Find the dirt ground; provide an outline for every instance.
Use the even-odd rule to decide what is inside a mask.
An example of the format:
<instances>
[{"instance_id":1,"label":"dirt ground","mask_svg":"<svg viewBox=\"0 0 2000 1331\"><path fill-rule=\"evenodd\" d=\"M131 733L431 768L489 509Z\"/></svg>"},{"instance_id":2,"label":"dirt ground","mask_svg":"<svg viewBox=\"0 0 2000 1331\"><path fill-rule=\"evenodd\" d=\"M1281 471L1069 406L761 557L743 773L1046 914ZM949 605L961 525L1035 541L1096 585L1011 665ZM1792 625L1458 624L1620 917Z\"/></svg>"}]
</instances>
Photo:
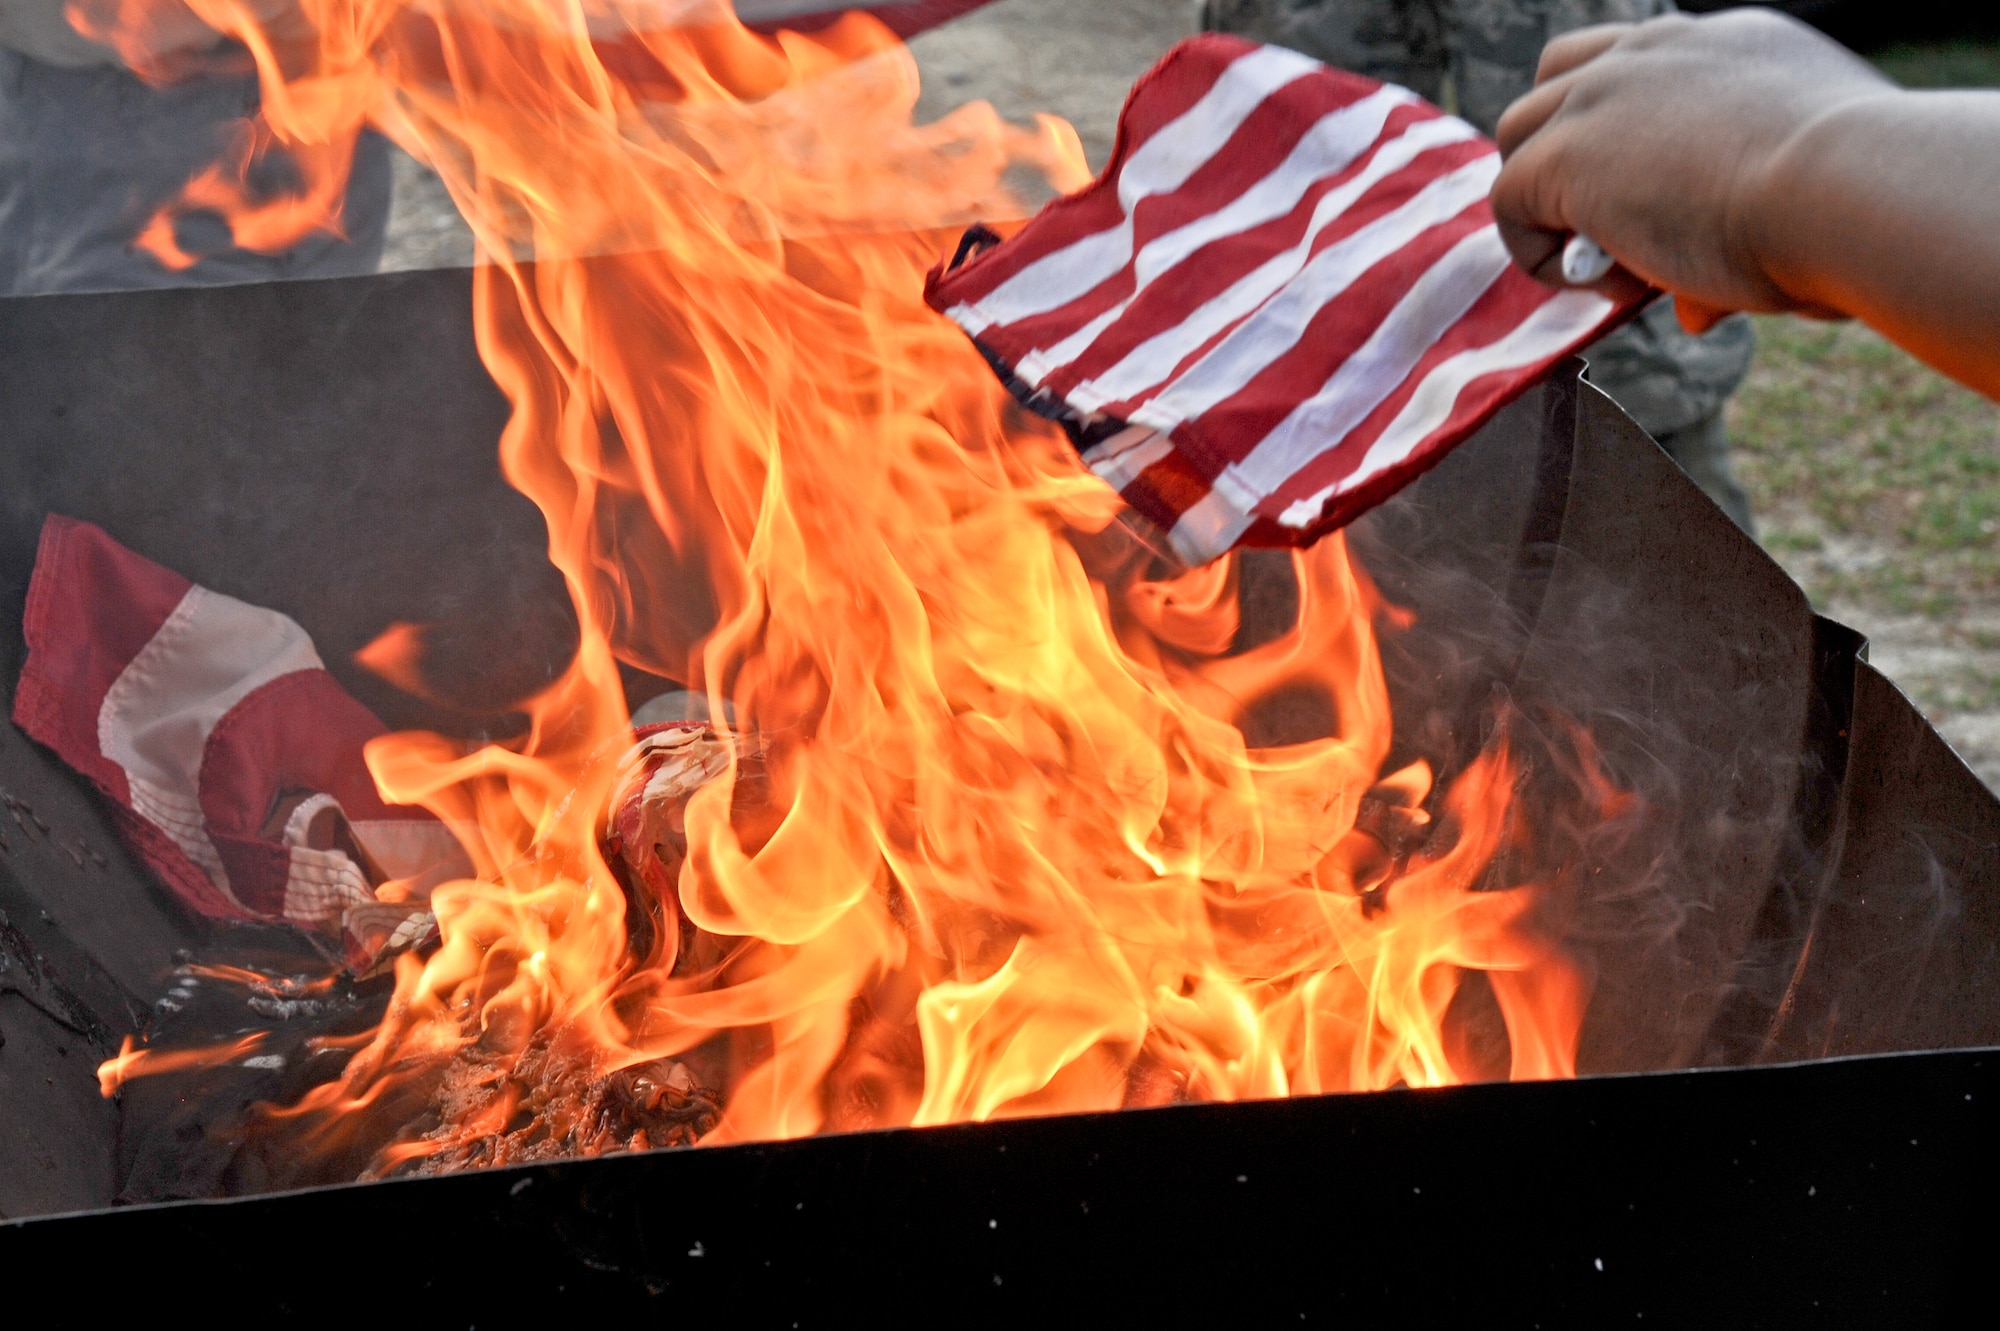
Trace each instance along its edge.
<instances>
[{"instance_id":1,"label":"dirt ground","mask_svg":"<svg viewBox=\"0 0 2000 1331\"><path fill-rule=\"evenodd\" d=\"M1730 406L1736 469L1753 497L1765 546L1810 594L1817 608L1869 635L1872 661L1903 688L1990 786L2000 789L2000 407L1936 374L1864 327L1762 318L1758 354L1751 375Z\"/></svg>"},{"instance_id":2,"label":"dirt ground","mask_svg":"<svg viewBox=\"0 0 2000 1331\"><path fill-rule=\"evenodd\" d=\"M1872 661L1911 695L1986 782L2000 790L2000 408L1946 382L1863 329L1827 330L1789 320L1765 320L1759 357L1730 414L1740 472L1756 503L1765 546L1812 595L1817 607L1870 635ZM929 120L964 102L985 99L1016 122L1046 110L1072 121L1095 168L1108 158L1119 109L1132 82L1175 42L1196 30L1199 0L1001 0L911 41L925 84L918 115ZM407 158L400 158L384 270L464 265L473 261L472 241L436 178ZM1905 83L1939 86L2000 82L2000 49L1960 45L1889 52L1879 63Z\"/></svg>"}]
</instances>

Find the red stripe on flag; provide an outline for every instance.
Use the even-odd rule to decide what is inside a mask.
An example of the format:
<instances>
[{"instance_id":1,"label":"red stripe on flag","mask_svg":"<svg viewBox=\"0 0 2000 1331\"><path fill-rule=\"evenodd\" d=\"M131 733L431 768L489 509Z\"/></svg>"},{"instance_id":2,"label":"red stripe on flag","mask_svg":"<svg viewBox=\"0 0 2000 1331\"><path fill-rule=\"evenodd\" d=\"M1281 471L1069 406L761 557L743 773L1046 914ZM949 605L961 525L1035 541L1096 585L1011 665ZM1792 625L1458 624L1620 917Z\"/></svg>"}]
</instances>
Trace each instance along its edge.
<instances>
[{"instance_id":1,"label":"red stripe on flag","mask_svg":"<svg viewBox=\"0 0 2000 1331\"><path fill-rule=\"evenodd\" d=\"M1259 506L1259 512L1274 518L1292 501L1310 496L1329 485L1337 485L1355 472L1384 431L1422 387L1432 372L1454 357L1500 341L1546 302L1548 289L1511 267L1421 360L1396 389L1336 445L1316 455ZM1512 373L1503 369L1471 382L1460 393L1446 424L1460 414L1468 399L1483 382ZM1415 456L1434 443L1439 430L1413 442L1404 456Z\"/></svg>"},{"instance_id":2,"label":"red stripe on flag","mask_svg":"<svg viewBox=\"0 0 2000 1331\"><path fill-rule=\"evenodd\" d=\"M1460 241L1492 224L1490 213L1482 203L1421 234L1364 273L1352 285L1318 308L1291 347L1271 359L1238 391L1172 432L1175 446L1190 454L1212 476L1228 463L1242 461L1277 426L1326 385L1329 367L1338 368L1360 350L1420 277Z\"/></svg>"},{"instance_id":3,"label":"red stripe on flag","mask_svg":"<svg viewBox=\"0 0 2000 1331\"><path fill-rule=\"evenodd\" d=\"M113 683L160 629L192 586L188 580L123 548L96 525L53 514L44 521L22 625L30 652L15 692L13 719L27 733L122 800L129 798L124 770L99 751L98 721L104 700Z\"/></svg>"},{"instance_id":4,"label":"red stripe on flag","mask_svg":"<svg viewBox=\"0 0 2000 1331\"><path fill-rule=\"evenodd\" d=\"M1306 228L1321 200L1364 168L1358 167L1312 190L1287 217L1212 242L1149 286L1116 323L1094 342L1086 354L1044 379L1046 388L1065 394L1111 370L1144 343L1180 327L1277 254L1292 250L1306 238ZM1385 177L1312 238L1300 267L1301 271L1323 252L1398 209L1438 177L1491 153L1490 147L1476 140L1429 149L1406 167ZM1147 393L1171 382L1243 322L1241 316L1190 347ZM1107 404L1101 409L1113 415L1136 408L1137 400L1130 398Z\"/></svg>"},{"instance_id":5,"label":"red stripe on flag","mask_svg":"<svg viewBox=\"0 0 2000 1331\"><path fill-rule=\"evenodd\" d=\"M211 830L257 836L276 798L285 791L309 791L334 796L349 819L430 818L420 810L383 804L362 757L363 745L388 731L371 711L356 701L325 670L302 670L280 676L248 694L217 722L204 747L198 790L205 819Z\"/></svg>"},{"instance_id":6,"label":"red stripe on flag","mask_svg":"<svg viewBox=\"0 0 2000 1331\"><path fill-rule=\"evenodd\" d=\"M1365 98L1374 88L1361 79L1315 80L1312 90L1296 99L1267 98L1238 128L1226 144L1176 192L1144 198L1133 210L1132 256L1113 277L1060 309L1014 322L1006 326L1007 355L1018 357L1052 345L1132 295L1137 288L1137 257L1145 246L1214 214L1269 178L1284 164L1305 136L1324 117ZM1310 193L1314 201L1363 169L1384 141L1380 135L1353 160ZM1393 110L1387 120L1391 125L1438 117L1433 109L1414 106ZM1312 210L1308 205L1299 217L1293 239L1301 235ZM1211 295L1223 284L1212 278L1207 283Z\"/></svg>"},{"instance_id":7,"label":"red stripe on flag","mask_svg":"<svg viewBox=\"0 0 2000 1331\"><path fill-rule=\"evenodd\" d=\"M1170 531L1185 512L1209 493L1214 473L1204 471L1186 454L1177 451L1170 453L1140 474L1121 493L1133 508L1155 523L1164 531Z\"/></svg>"}]
</instances>

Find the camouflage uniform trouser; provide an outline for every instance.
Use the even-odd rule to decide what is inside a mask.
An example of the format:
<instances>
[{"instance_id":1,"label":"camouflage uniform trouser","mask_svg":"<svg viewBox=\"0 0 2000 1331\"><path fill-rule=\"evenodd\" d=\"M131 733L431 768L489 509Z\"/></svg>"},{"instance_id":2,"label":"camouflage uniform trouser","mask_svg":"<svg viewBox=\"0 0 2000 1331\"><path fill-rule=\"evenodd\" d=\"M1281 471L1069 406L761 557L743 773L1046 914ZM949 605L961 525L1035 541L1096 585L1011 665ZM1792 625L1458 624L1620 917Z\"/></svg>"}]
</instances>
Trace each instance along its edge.
<instances>
[{"instance_id":1,"label":"camouflage uniform trouser","mask_svg":"<svg viewBox=\"0 0 2000 1331\"><path fill-rule=\"evenodd\" d=\"M1404 86L1462 116L1490 136L1505 108L1531 88L1541 51L1551 37L1594 23L1641 20L1673 10L1672 0L1204 0L1204 27L1291 47L1335 66ZM1700 338L1681 331L1669 300L1661 300L1630 324L1585 350L1590 380L1614 398L1741 527L1753 530L1749 499L1731 472L1722 409L1748 369L1755 335L1747 318L1735 316Z\"/></svg>"}]
</instances>

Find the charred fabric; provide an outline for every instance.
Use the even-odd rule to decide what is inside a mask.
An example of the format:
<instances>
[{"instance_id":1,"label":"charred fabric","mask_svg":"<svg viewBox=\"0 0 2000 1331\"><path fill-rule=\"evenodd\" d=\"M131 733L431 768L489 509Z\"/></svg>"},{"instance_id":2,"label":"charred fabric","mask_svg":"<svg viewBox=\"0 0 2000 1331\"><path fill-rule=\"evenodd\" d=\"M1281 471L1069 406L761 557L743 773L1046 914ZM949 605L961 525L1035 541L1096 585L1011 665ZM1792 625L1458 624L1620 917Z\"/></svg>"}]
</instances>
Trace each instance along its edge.
<instances>
[{"instance_id":1,"label":"charred fabric","mask_svg":"<svg viewBox=\"0 0 2000 1331\"><path fill-rule=\"evenodd\" d=\"M513 1151L518 1168L357 1184L380 1141L302 1152L253 1111L329 1079L382 1010L386 980L329 979L321 958L284 928L200 929L162 898L75 777L10 726L0 737L0 1250L18 1272L114 1254L121 1275L150 1282L222 1281L292 1307L313 1298L284 1255L316 1233L423 1232L425 1260L370 1259L380 1297L474 1315L556 1298L653 1307L666 1291L775 1319L879 1276L903 1298L949 1296L966 1320L998 1320L1062 1292L1080 1308L1175 1308L1189 1269L1239 1292L1246 1314L1392 1310L1412 1280L1457 1306L1544 1312L1557 1323L1637 1313L1844 1325L1945 1307L1964 1268L1963 1214L1987 1173L2000 1022L2000 806L1867 658L1857 634L1812 613L1799 590L1569 363L1348 537L1363 565L1416 626L1383 646L1401 748L1462 765L1503 718L1527 756L1524 781L1563 779L1547 717L1575 717L1646 815L1611 829L1551 829L1543 880L1616 863L1618 892L1569 892L1563 934L1594 975L1574 1082L1170 1108L563 1162L578 1140ZM22 603L46 515L78 517L202 584L291 615L321 644L339 682L391 725L478 738L507 730L498 704L553 676L574 648L575 628L538 513L496 471L506 405L479 362L464 274L434 273L214 290L18 299L0 303L5 677L20 674ZM663 1060L570 1091L600 1150L693 1143L718 1109L697 1068ZM93 1073L127 1031L190 1039L262 1033L259 1059L143 1079L104 1099ZM397 691L345 661L390 619L433 625L434 701ZM1246 638L1297 613L1289 563L1250 555L1241 566ZM1469 985L1453 1010L1464 1058L1507 1066L1490 995ZM1276 705L1250 720L1274 738L1310 735L1316 719ZM383 1110L385 1121L436 1112L433 1083ZM1386 804L1373 821L1391 852L1413 834ZM207 979L223 963L262 977L247 987ZM634 700L675 685L632 675ZM1371 1217L1328 1238L1333 1213Z\"/></svg>"}]
</instances>

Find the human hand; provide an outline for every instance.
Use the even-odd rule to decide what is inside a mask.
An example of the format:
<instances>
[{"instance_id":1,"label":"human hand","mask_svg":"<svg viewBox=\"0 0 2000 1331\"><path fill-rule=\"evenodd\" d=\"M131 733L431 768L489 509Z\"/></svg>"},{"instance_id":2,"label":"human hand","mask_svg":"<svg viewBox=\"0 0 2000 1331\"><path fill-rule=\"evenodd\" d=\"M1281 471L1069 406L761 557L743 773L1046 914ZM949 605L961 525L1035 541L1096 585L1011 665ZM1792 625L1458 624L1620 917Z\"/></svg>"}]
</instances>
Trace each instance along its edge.
<instances>
[{"instance_id":1,"label":"human hand","mask_svg":"<svg viewBox=\"0 0 2000 1331\"><path fill-rule=\"evenodd\" d=\"M1536 88L1506 111L1497 128L1505 163L1491 195L1502 235L1518 263L1544 281L1561 285L1561 249L1570 233L1588 234L1621 262L1599 287L1616 296L1633 295L1642 283L1673 291L1684 323L1699 332L1734 309L1834 314L1797 289L1774 256L1773 231L1784 227L1784 170L1816 122L1857 100L1898 95L1894 85L1851 53L1802 24L1762 10L1742 10L1705 18L1670 16L1639 25L1608 25L1572 32L1550 43L1541 60Z\"/></svg>"}]
</instances>

